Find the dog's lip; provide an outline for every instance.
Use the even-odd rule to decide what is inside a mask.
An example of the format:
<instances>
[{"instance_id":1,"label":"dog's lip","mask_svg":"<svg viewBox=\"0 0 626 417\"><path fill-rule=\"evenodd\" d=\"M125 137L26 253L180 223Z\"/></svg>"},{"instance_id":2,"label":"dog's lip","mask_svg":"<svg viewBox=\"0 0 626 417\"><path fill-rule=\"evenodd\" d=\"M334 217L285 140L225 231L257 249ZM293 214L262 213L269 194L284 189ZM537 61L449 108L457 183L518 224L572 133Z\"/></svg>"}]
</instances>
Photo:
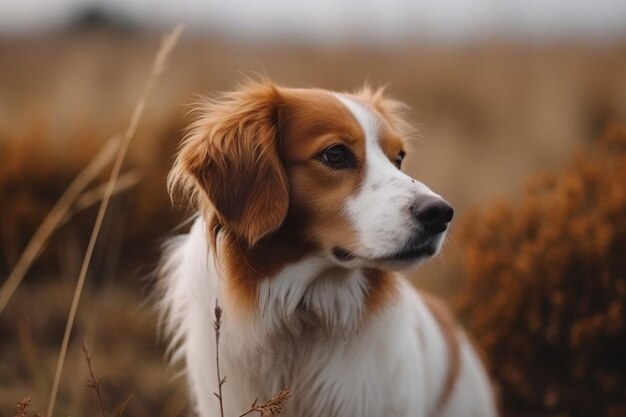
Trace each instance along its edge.
<instances>
[{"instance_id":1,"label":"dog's lip","mask_svg":"<svg viewBox=\"0 0 626 417\"><path fill-rule=\"evenodd\" d=\"M348 262L358 257L357 256L351 252L345 249L338 246L335 246L332 250L333 256L339 260L344 262Z\"/></svg>"},{"instance_id":2,"label":"dog's lip","mask_svg":"<svg viewBox=\"0 0 626 417\"><path fill-rule=\"evenodd\" d=\"M427 239L426 241L419 243L411 243L407 245L399 251L391 254L373 258L360 256L348 250L337 246L332 249L333 256L343 262L348 262L358 258L361 259L377 263L402 262L408 262L415 261L421 258L428 257L434 255L437 249L432 239Z\"/></svg>"},{"instance_id":3,"label":"dog's lip","mask_svg":"<svg viewBox=\"0 0 626 417\"><path fill-rule=\"evenodd\" d=\"M406 248L400 251L390 255L381 257L375 259L375 261L382 262L407 262L434 255L436 251L436 247L429 241L424 244Z\"/></svg>"}]
</instances>

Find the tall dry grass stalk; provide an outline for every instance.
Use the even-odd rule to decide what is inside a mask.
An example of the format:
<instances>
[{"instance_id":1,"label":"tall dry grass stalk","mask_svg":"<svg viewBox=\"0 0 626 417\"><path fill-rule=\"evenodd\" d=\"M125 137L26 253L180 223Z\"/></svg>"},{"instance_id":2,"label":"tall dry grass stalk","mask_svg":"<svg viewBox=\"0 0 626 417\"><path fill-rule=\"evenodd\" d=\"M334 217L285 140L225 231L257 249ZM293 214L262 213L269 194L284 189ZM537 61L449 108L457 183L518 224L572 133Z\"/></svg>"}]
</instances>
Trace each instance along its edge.
<instances>
[{"instance_id":1,"label":"tall dry grass stalk","mask_svg":"<svg viewBox=\"0 0 626 417\"><path fill-rule=\"evenodd\" d=\"M75 201L71 209L61 221L59 226L61 226L68 222L75 214L92 206L103 199L106 192L106 184L100 184L83 192ZM139 183L141 176L139 170L132 170L120 175L116 184L113 193L114 195L130 189Z\"/></svg>"},{"instance_id":2,"label":"tall dry grass stalk","mask_svg":"<svg viewBox=\"0 0 626 417\"><path fill-rule=\"evenodd\" d=\"M138 101L133 111L131 119L123 137L121 145L118 150L117 154L97 216L83 261L73 297L72 303L65 330L63 340L58 359L46 416L51 417L53 414L61 376L73 325L89 265L106 211L124 160L147 100L156 80L163 70L167 58L173 48L176 44L182 31L182 26L178 25L164 38L158 51L151 72Z\"/></svg>"},{"instance_id":3,"label":"tall dry grass stalk","mask_svg":"<svg viewBox=\"0 0 626 417\"><path fill-rule=\"evenodd\" d=\"M120 138L114 136L72 182L59 199L43 221L29 242L0 290L0 315L32 264L36 259L43 247L53 233L64 221L78 196L113 158L120 145Z\"/></svg>"}]
</instances>

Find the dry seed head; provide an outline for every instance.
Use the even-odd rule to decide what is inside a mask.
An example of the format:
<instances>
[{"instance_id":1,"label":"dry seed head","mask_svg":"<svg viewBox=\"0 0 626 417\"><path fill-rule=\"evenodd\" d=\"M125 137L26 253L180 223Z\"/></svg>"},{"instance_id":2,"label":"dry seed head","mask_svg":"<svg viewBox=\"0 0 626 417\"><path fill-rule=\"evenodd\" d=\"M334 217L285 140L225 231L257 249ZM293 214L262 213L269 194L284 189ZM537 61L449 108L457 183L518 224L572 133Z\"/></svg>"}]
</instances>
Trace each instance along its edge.
<instances>
[{"instance_id":1,"label":"dry seed head","mask_svg":"<svg viewBox=\"0 0 626 417\"><path fill-rule=\"evenodd\" d=\"M283 407L284 403L288 400L291 395L290 389L283 389L270 400L265 403L255 407L253 410L260 413L261 417L273 417L279 415Z\"/></svg>"}]
</instances>

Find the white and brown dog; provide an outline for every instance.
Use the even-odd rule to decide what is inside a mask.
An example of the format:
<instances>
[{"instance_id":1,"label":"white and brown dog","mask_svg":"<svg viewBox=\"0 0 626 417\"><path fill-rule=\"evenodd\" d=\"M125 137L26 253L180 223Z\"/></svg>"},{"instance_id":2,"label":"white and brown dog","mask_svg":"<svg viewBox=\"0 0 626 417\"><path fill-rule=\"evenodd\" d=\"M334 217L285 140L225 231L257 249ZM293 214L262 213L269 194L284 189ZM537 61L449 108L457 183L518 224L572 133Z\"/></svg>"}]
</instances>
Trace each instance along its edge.
<instances>
[{"instance_id":1,"label":"white and brown dog","mask_svg":"<svg viewBox=\"0 0 626 417\"><path fill-rule=\"evenodd\" d=\"M293 394L282 415L297 417L467 416L490 417L496 414L490 383L474 350L441 303L417 291L396 271L410 268L439 252L453 209L428 187L401 172L407 124L399 115L400 104L366 88L353 95L320 90L283 88L258 81L207 103L182 146L169 179L170 191L181 189L189 193L200 212L189 233L172 239L163 257L162 308L176 358L182 359L198 414L203 417L218 416L215 338L212 326L216 299L224 310L220 347L221 373L227 377L223 396L226 415L237 415L246 410L254 399L267 400L286 386Z\"/></svg>"}]
</instances>

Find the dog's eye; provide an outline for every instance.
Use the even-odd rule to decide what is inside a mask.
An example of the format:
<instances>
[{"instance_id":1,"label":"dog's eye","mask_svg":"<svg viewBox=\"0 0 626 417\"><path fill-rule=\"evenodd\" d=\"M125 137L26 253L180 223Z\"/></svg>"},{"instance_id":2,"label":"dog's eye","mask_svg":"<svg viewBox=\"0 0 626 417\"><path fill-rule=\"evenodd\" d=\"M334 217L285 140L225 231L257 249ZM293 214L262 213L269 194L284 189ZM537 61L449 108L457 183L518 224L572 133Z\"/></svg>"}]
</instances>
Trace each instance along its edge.
<instances>
[{"instance_id":1,"label":"dog's eye","mask_svg":"<svg viewBox=\"0 0 626 417\"><path fill-rule=\"evenodd\" d=\"M401 151L395 158L393 162L395 166L399 169L401 169L403 160L405 156L406 155L404 151Z\"/></svg>"},{"instance_id":2,"label":"dog's eye","mask_svg":"<svg viewBox=\"0 0 626 417\"><path fill-rule=\"evenodd\" d=\"M342 145L333 145L323 151L320 156L321 159L325 164L334 169L342 169L353 168L355 165L355 159L352 153L346 146Z\"/></svg>"}]
</instances>

